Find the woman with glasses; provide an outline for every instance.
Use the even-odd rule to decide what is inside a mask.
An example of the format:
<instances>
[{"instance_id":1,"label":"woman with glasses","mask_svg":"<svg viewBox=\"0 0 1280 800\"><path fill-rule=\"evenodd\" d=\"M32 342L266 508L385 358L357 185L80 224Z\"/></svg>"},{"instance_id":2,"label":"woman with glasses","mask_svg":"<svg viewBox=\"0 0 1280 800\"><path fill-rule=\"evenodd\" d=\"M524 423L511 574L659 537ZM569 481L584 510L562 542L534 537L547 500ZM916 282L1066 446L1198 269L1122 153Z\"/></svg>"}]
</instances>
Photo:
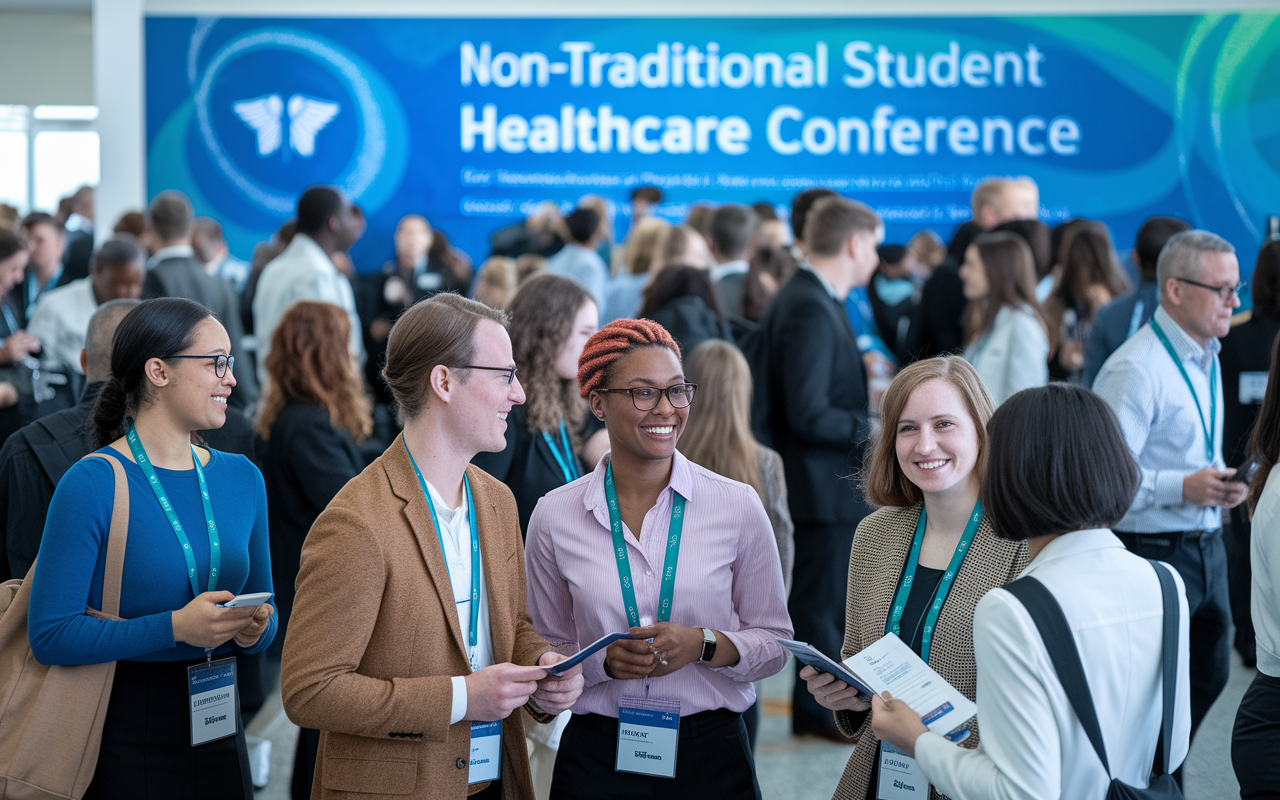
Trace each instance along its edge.
<instances>
[{"instance_id":1,"label":"woman with glasses","mask_svg":"<svg viewBox=\"0 0 1280 800\"><path fill-rule=\"evenodd\" d=\"M547 493L584 475L583 463L591 464L609 447L598 421L587 415L587 404L577 390L576 373L578 359L586 342L598 330L598 309L590 294L575 281L561 276L547 274L533 277L519 289L508 311L510 319L509 329L515 361L526 396L525 404L513 408L507 419L506 446L501 452L480 452L472 463L504 482L516 497L523 533L539 499Z\"/></svg>"},{"instance_id":2,"label":"woman with glasses","mask_svg":"<svg viewBox=\"0 0 1280 800\"><path fill-rule=\"evenodd\" d=\"M988 451L987 424L994 406L974 368L959 356L945 356L916 362L900 371L886 391L879 435L872 445L863 483L869 503L882 507L859 524L850 555L845 637L840 658L850 657L891 632L897 635L946 680L972 700L976 690L972 625L974 610L985 593L1014 579L1028 561L1027 545L998 538L978 498ZM893 779L924 782L918 767L908 756L881 742L869 724L870 700L831 676L806 667L799 674L820 704L833 711L840 731L858 742L834 795L840 800L894 798ZM970 722L970 735L962 747L977 746L980 718Z\"/></svg>"},{"instance_id":3,"label":"woman with glasses","mask_svg":"<svg viewBox=\"0 0 1280 800\"><path fill-rule=\"evenodd\" d=\"M227 332L205 307L183 298L144 301L124 318L114 336L109 376L89 418L103 458L85 458L67 471L54 494L33 578L28 629L33 654L43 664L71 665L117 662L95 775L84 798L252 798L253 790L237 699L193 715L190 692L231 679L237 654L264 651L276 632L276 619L269 603L230 608L221 606L240 594L272 592L265 486L259 470L245 457L205 448L194 432L223 426L228 396L236 384ZM128 482L129 512L118 621L86 614L86 607L101 608L106 554L118 464Z\"/></svg>"},{"instance_id":4,"label":"woman with glasses","mask_svg":"<svg viewBox=\"0 0 1280 800\"><path fill-rule=\"evenodd\" d=\"M791 637L777 549L767 515L754 489L691 463L676 448L698 387L686 381L677 345L664 328L648 320L616 320L589 339L579 362L578 383L594 414L606 424L612 449L587 479L553 491L540 501L529 524L526 555L530 614L537 632L569 654L612 632L630 633L582 662L585 687L562 739L552 784L552 796L563 798L715 797L756 798L760 797L742 715L755 698L752 683L781 671L788 657L776 639Z\"/></svg>"}]
</instances>

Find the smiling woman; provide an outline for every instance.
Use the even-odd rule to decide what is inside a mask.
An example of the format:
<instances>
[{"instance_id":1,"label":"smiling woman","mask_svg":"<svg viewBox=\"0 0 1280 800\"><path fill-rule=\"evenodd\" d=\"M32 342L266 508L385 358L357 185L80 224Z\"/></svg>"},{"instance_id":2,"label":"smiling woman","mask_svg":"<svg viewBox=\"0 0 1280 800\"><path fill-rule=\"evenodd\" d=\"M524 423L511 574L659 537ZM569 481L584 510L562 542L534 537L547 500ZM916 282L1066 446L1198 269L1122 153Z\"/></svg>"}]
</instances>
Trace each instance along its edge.
<instances>
[{"instance_id":1,"label":"smiling woman","mask_svg":"<svg viewBox=\"0 0 1280 800\"><path fill-rule=\"evenodd\" d=\"M845 637L840 659L853 655L892 631L955 687L973 700L977 689L971 624L977 603L986 592L1015 578L1028 561L1027 546L997 538L978 500L987 452L986 424L993 412L993 403L974 368L958 355L923 360L901 370L884 396L880 434L871 447L869 462L862 479L869 502L882 507L859 524L850 557ZM883 760L892 759L896 770L920 779L919 767L907 756L879 743L868 723L870 701L833 677L806 667L800 674L819 703L833 712L840 731L858 741L834 797L849 800L890 796L880 790ZM978 721L973 721L964 748L978 745Z\"/></svg>"},{"instance_id":2,"label":"smiling woman","mask_svg":"<svg viewBox=\"0 0 1280 800\"><path fill-rule=\"evenodd\" d=\"M28 630L33 652L41 663L67 665L117 662L94 779L84 798L155 798L145 787L163 786L165 792L211 791L221 798L253 796L238 703L233 700L217 713L190 714L188 666L207 664L234 683L236 656L265 650L277 631L272 605L227 608L220 606L238 594L272 592L264 480L256 467L244 457L193 445L195 431L220 428L226 420L226 402L235 384L228 334L205 307L185 299L167 298L142 302L122 320L113 340L110 377L103 385L91 417L102 458L87 458L74 465L60 481L51 504L32 583ZM100 608L113 505L113 472L128 483L128 545L120 591L120 621L87 615L85 607Z\"/></svg>"},{"instance_id":3,"label":"smiling woman","mask_svg":"<svg viewBox=\"0 0 1280 800\"><path fill-rule=\"evenodd\" d=\"M612 632L629 630L634 638L617 641L582 664L586 687L562 738L551 787L553 797L594 798L605 780L617 798L652 797L660 789L675 796L760 797L742 714L754 701L752 682L780 671L788 658L776 639L792 637L777 550L769 520L754 489L691 463L676 448L698 387L685 379L678 346L666 330L652 321L624 319L609 323L588 341L579 362L578 383L594 415L606 424L612 449L588 477L547 494L538 504L529 525L526 558L530 613L537 631L554 644L574 650ZM634 679L644 678L645 698L634 696ZM657 717L667 724L652 728L643 720Z\"/></svg>"}]
</instances>

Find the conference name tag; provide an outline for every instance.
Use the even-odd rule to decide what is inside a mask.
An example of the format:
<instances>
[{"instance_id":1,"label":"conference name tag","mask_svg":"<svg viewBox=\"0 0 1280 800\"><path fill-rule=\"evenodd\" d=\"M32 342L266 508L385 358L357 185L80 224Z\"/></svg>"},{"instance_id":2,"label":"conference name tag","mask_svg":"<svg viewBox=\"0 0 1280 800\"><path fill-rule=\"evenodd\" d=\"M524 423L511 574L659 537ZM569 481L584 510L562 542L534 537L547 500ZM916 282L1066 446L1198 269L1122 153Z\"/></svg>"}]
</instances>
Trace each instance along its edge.
<instances>
[{"instance_id":1,"label":"conference name tag","mask_svg":"<svg viewBox=\"0 0 1280 800\"><path fill-rule=\"evenodd\" d=\"M1260 404L1264 398L1268 380L1268 372L1241 372L1239 379L1239 402L1243 405L1249 405Z\"/></svg>"},{"instance_id":2,"label":"conference name tag","mask_svg":"<svg viewBox=\"0 0 1280 800\"><path fill-rule=\"evenodd\" d=\"M502 732L502 722L498 720L489 722L472 722L471 729L469 766L468 784L499 780L500 775Z\"/></svg>"},{"instance_id":3,"label":"conference name tag","mask_svg":"<svg viewBox=\"0 0 1280 800\"><path fill-rule=\"evenodd\" d=\"M236 661L234 656L192 666L188 670L191 723L191 745L195 746L235 735L237 730Z\"/></svg>"},{"instance_id":4,"label":"conference name tag","mask_svg":"<svg viewBox=\"0 0 1280 800\"><path fill-rule=\"evenodd\" d=\"M888 743L881 740L879 758L879 773L876 797L880 800L917 800L928 797L928 784L918 763L904 752Z\"/></svg>"},{"instance_id":5,"label":"conference name tag","mask_svg":"<svg viewBox=\"0 0 1280 800\"><path fill-rule=\"evenodd\" d=\"M618 743L615 770L674 779L679 735L680 704L676 701L624 699L619 711Z\"/></svg>"}]
</instances>

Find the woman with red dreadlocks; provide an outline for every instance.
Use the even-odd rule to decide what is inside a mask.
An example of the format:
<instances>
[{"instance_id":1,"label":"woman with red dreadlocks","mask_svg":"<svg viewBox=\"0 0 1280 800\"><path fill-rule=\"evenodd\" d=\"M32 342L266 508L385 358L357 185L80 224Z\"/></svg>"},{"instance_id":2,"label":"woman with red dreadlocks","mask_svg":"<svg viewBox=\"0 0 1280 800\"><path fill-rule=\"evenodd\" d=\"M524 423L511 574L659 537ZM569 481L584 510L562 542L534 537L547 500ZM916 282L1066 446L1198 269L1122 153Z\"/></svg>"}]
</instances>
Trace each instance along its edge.
<instances>
[{"instance_id":1,"label":"woman with red dreadlocks","mask_svg":"<svg viewBox=\"0 0 1280 800\"><path fill-rule=\"evenodd\" d=\"M589 476L548 493L537 505L528 527L526 549L529 608L537 632L569 654L613 632L629 633L582 662L586 686L563 735L552 782L552 796L563 798L653 798L760 798L742 714L754 701L753 683L783 669L788 656L776 639L792 637L777 549L766 513L751 486L721 477L687 460L675 449L698 386L686 381L677 344L663 327L649 320L619 319L605 326L588 341L579 360L578 383L592 413L605 423L612 449Z\"/></svg>"}]
</instances>

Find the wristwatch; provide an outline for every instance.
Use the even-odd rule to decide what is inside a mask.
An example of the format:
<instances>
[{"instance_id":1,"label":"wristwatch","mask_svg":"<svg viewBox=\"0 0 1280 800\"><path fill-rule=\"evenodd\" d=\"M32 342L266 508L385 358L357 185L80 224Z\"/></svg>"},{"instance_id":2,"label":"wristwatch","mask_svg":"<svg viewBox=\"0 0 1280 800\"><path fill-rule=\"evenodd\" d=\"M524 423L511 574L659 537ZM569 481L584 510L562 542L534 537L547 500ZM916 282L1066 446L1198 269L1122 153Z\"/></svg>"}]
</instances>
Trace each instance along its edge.
<instances>
[{"instance_id":1,"label":"wristwatch","mask_svg":"<svg viewBox=\"0 0 1280 800\"><path fill-rule=\"evenodd\" d=\"M717 639L715 633L711 629L703 628L704 639L699 661L704 662L708 662L712 660L714 656L717 644Z\"/></svg>"}]
</instances>

